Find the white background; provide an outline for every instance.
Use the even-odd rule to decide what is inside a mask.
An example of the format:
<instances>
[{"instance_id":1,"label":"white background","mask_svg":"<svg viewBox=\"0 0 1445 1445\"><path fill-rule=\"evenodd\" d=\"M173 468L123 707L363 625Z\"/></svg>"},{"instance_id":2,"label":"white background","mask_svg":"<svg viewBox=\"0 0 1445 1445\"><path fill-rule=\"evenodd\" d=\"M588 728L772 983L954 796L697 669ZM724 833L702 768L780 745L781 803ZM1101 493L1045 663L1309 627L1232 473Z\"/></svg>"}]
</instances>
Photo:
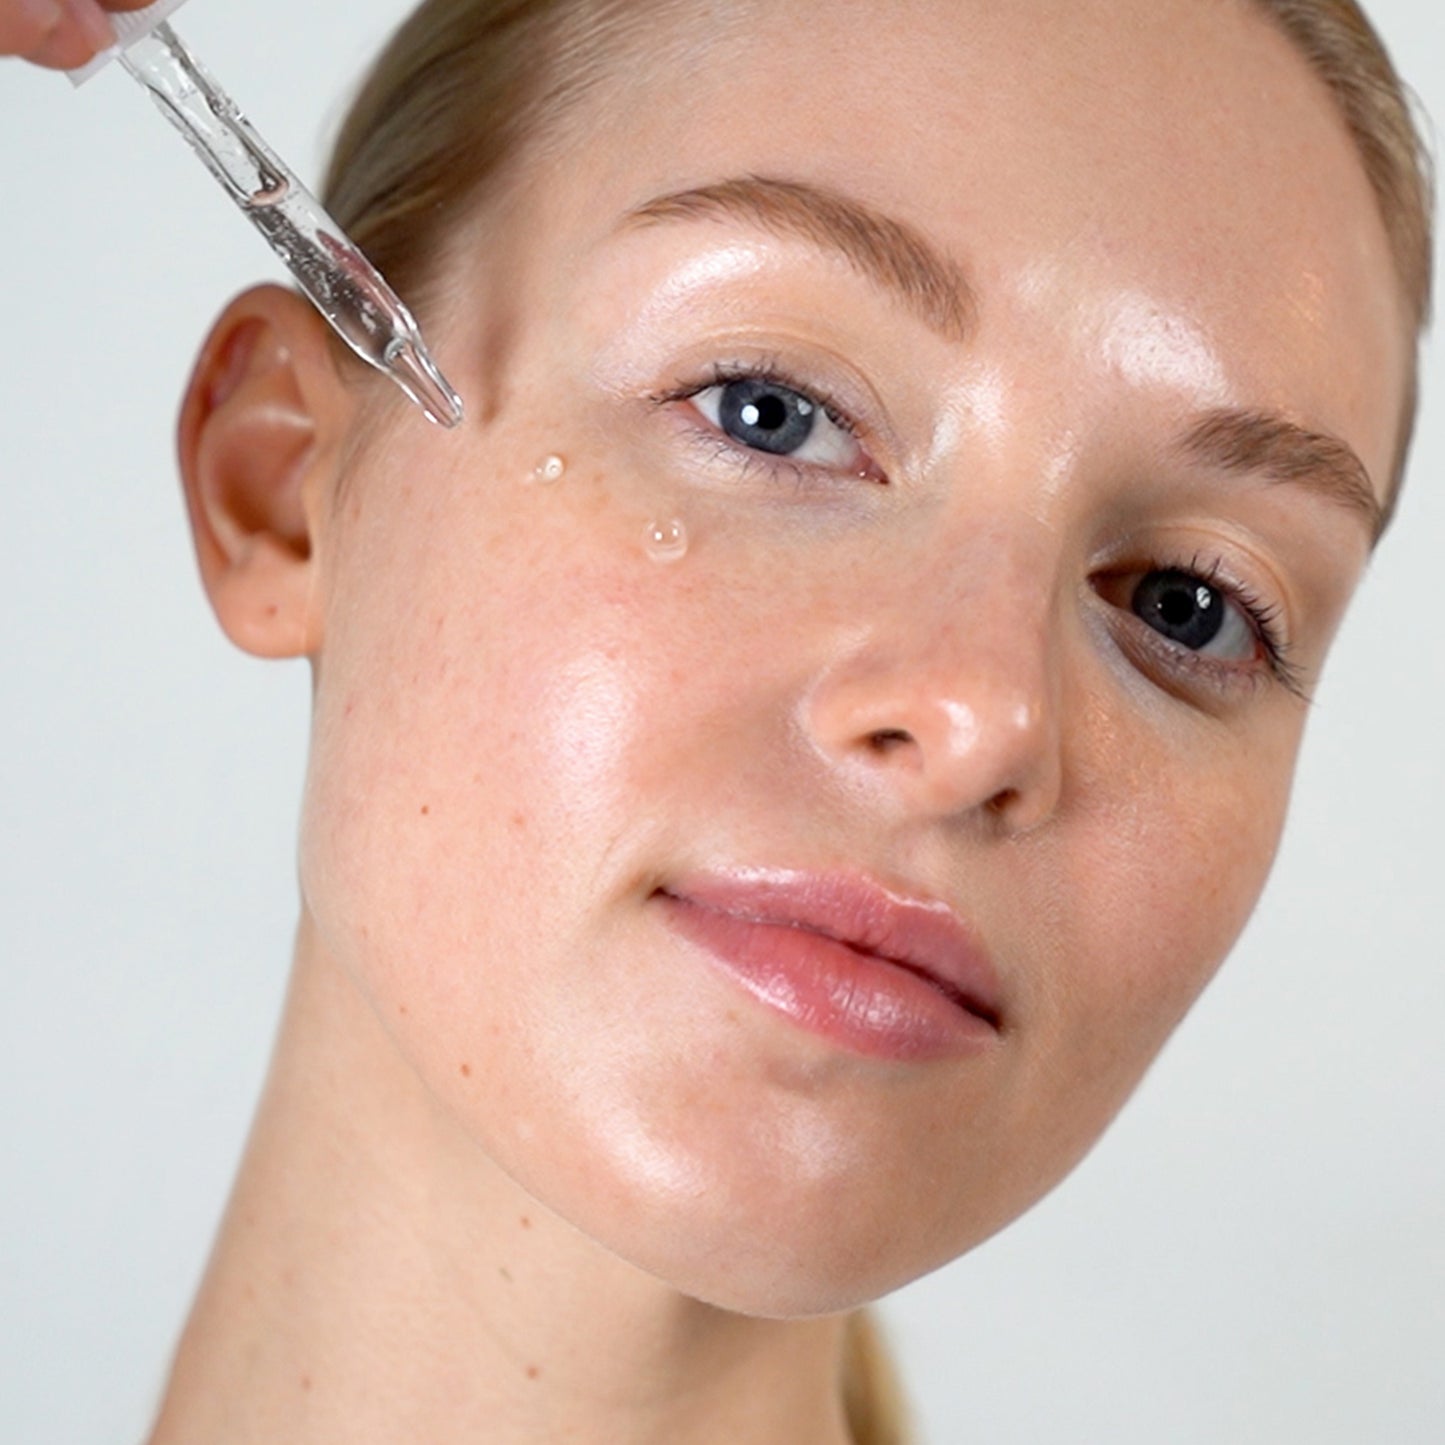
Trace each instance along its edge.
<instances>
[{"instance_id":1,"label":"white background","mask_svg":"<svg viewBox=\"0 0 1445 1445\"><path fill-rule=\"evenodd\" d=\"M132 82L114 67L76 94L62 77L0 64L0 689L0 1441L29 1445L135 1441L143 1432L235 1165L279 1005L296 904L292 849L308 709L305 665L258 663L231 650L214 627L194 576L172 457L173 409L197 343L227 295L280 268ZM1428 369L1424 420L1405 506L1343 634L1312 723L1287 844L1263 908L1231 961L1101 1147L1071 1179L1005 1235L885 1304L926 1435L933 1444L1290 1445L1434 1445L1445 1437L1445 848L1441 840L1445 703L1445 388L1438 363ZM283 156L314 179L347 88L406 6L403 0L196 0L175 22ZM1378 0L1372 8L1403 69L1435 115L1445 117L1445 34L1438 0Z\"/></svg>"}]
</instances>

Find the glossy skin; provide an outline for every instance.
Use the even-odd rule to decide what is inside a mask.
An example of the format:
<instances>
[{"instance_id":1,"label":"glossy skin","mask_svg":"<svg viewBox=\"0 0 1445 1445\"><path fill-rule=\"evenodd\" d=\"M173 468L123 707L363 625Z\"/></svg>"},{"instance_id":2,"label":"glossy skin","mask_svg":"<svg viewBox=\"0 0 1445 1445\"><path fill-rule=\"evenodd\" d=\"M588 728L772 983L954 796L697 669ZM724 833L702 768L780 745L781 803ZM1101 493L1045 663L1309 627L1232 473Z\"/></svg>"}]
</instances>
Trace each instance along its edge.
<instances>
[{"instance_id":1,"label":"glossy skin","mask_svg":"<svg viewBox=\"0 0 1445 1445\"><path fill-rule=\"evenodd\" d=\"M427 337L470 408L460 435L371 390L360 442L350 434L357 393L330 382L305 316L262 292L237 302L202 364L182 432L204 567L221 620L246 647L317 658L315 721L300 857L306 915L276 1097L348 1100L337 1080L308 1095L308 1058L344 1060L358 1100L345 1126L377 1156L477 1200L479 1233L529 1199L576 1228L551 1235L555 1268L617 1287L615 1256L680 1297L778 1319L847 1309L943 1265L1018 1215L1088 1150L1225 955L1256 900L1275 850L1307 704L1272 671L1251 630L1233 656L1192 666L1129 610L1140 574L1197 562L1272 611L1307 691L1369 553L1369 529L1336 499L1175 458L1169 439L1218 406L1272 409L1351 445L1380 489L1391 467L1409 341L1369 187L1326 98L1286 44L1242 6L910 3L905 24L877 27L874 5L767 6L768 24L676 19L662 26L657 54L695 61L626 68L626 104L603 89L554 163L466 235ZM921 1063L864 1056L801 1029L740 990L669 926L654 893L694 873L742 868L830 870L951 907L986 948L1003 987L1003 1028L990 1048ZM967 269L978 299L968 335L944 336L833 255L758 225L709 218L614 231L621 216L658 194L750 174L810 181L889 212ZM708 366L759 363L855 404L860 446L840 439L813 470L742 469L711 428ZM268 552L226 541L245 488L238 436L275 445L279 394L297 415L288 477L302 520ZM685 520L688 555L659 566L640 540L649 521ZM445 1147L415 1142L419 1117L444 1119ZM560 481L527 480L552 453L568 463Z\"/></svg>"},{"instance_id":2,"label":"glossy skin","mask_svg":"<svg viewBox=\"0 0 1445 1445\"><path fill-rule=\"evenodd\" d=\"M1264 113L1234 141L1189 154L1187 131L1257 78L1325 130L1325 105L1256 25L1159 18L1151 34L1188 23L1217 57L1170 102L1128 28L1084 6L1059 43L1059 91L1035 70L1005 82L1029 10L963 27L934 12L863 61L850 6L776 50L759 38L710 85L690 81L687 126L665 86L536 196L526 261L502 267L512 307L476 275L468 320L438 340L480 409L505 387L508 405L456 442L405 422L406 447L375 451L349 483L356 508L321 555L327 616L303 867L308 899L328 948L392 1022L398 1043L510 1173L586 1231L692 1293L741 1309L784 1314L845 1307L936 1267L1017 1213L1090 1144L1225 953L1256 898L1275 844L1305 707L1277 683L1170 697L1112 639L1088 580L1124 535L1128 559L1219 554L1296 615L1294 653L1312 671L1367 552L1357 519L1291 489L1200 474L1161 480L1160 441L1218 401L1281 407L1352 441L1378 477L1388 469L1401 349L1382 238L1344 144L1305 160L1303 194L1278 196ZM1007 982L1011 1031L991 1057L954 1069L883 1069L800 1037L720 990L649 912L652 889L690 869L731 866L859 869L898 889L946 899L980 933ZM696 378L699 360L778 355L801 384L819 350L862 373L901 441L878 461L903 499L860 522L849 507L878 502L877 484L843 475L816 492L767 477L746 479L683 564L659 569L631 541L650 518L629 496L701 465L678 432L691 420L641 399ZM607 246L603 231L654 193L750 172L820 180L903 216L973 270L983 309L976 340L946 342L807 249L724 224L657 226ZM743 244L742 281L728 265L648 315L671 276ZM825 57L826 94L865 98L844 117L797 81L807 56ZM516 326L503 377L467 367L507 325ZM577 459L550 490L523 480L550 451ZM1355 251L1375 249L1376 291L1349 284ZM1158 98L1147 125L1128 101L1137 87ZM868 740L889 727L913 740L883 752ZM346 804L368 777L364 815Z\"/></svg>"}]
</instances>

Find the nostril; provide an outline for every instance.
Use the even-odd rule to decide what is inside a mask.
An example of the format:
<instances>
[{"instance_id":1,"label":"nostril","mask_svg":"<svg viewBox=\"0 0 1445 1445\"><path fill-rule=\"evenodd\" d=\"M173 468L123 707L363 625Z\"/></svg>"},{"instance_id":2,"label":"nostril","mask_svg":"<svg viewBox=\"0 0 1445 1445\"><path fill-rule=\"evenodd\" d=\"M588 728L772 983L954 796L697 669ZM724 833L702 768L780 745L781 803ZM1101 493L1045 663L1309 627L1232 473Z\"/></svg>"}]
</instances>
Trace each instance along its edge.
<instances>
[{"instance_id":1,"label":"nostril","mask_svg":"<svg viewBox=\"0 0 1445 1445\"><path fill-rule=\"evenodd\" d=\"M914 742L913 735L903 729L889 728L876 730L868 735L867 743L875 753L886 754L901 746Z\"/></svg>"},{"instance_id":2,"label":"nostril","mask_svg":"<svg viewBox=\"0 0 1445 1445\"><path fill-rule=\"evenodd\" d=\"M1013 788L1008 788L1001 791L988 800L987 807L989 811L998 816L1002 816L1014 810L1019 802L1021 796L1018 790Z\"/></svg>"}]
</instances>

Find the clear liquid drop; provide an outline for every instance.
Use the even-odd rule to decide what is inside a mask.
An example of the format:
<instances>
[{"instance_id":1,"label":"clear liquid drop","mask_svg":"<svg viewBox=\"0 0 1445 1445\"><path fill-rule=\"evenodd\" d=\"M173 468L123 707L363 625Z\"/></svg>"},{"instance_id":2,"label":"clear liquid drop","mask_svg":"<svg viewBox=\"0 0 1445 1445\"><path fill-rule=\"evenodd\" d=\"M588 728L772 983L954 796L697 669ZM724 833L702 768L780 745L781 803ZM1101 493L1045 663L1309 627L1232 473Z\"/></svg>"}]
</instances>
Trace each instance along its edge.
<instances>
[{"instance_id":1,"label":"clear liquid drop","mask_svg":"<svg viewBox=\"0 0 1445 1445\"><path fill-rule=\"evenodd\" d=\"M533 469L531 476L532 480L543 483L557 482L564 474L566 467L565 459L558 454L550 454L541 460Z\"/></svg>"},{"instance_id":2,"label":"clear liquid drop","mask_svg":"<svg viewBox=\"0 0 1445 1445\"><path fill-rule=\"evenodd\" d=\"M689 540L682 520L674 519L664 522L650 522L644 532L644 548L653 560L663 563L677 562L686 555Z\"/></svg>"}]
</instances>

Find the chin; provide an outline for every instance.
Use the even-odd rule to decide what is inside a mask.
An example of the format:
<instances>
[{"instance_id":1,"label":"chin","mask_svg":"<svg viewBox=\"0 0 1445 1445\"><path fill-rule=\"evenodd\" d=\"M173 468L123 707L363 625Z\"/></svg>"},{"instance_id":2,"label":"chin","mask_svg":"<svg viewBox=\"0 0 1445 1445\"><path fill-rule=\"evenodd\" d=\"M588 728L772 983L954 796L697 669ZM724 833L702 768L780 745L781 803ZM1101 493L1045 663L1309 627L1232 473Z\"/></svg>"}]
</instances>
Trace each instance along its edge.
<instances>
[{"instance_id":1,"label":"chin","mask_svg":"<svg viewBox=\"0 0 1445 1445\"><path fill-rule=\"evenodd\" d=\"M1061 1182L1089 1151L1120 1099L1111 1093L1092 1114L1072 1121L1074 1127L1015 1150L975 1134L959 1141L957 1154L914 1164L879 1149L863 1150L842 1166L808 1174L806 1156L777 1149L675 1152L645 1176L623 1169L617 1156L594 1157L586 1177L610 1186L579 1193L572 1182L552 1174L553 1198L575 1227L639 1270L688 1297L726 1311L754 1317L782 1319L839 1314L869 1304L954 1261L1010 1225Z\"/></svg>"},{"instance_id":2,"label":"chin","mask_svg":"<svg viewBox=\"0 0 1445 1445\"><path fill-rule=\"evenodd\" d=\"M797 1190L775 1192L764 1200L715 1189L685 1200L622 1195L615 1210L599 1213L595 1196L570 1215L574 1226L626 1263L686 1297L728 1312L759 1318L788 1319L844 1313L883 1297L955 1258L1007 1220L965 1236L956 1228L941 1240L927 1223L900 1217L896 1208L880 1209L878 1200L851 1200L846 1191L830 1190L828 1199L808 1198Z\"/></svg>"},{"instance_id":3,"label":"chin","mask_svg":"<svg viewBox=\"0 0 1445 1445\"><path fill-rule=\"evenodd\" d=\"M846 1313L881 1298L927 1271L879 1272L878 1263L839 1261L829 1256L775 1258L752 1247L737 1253L670 1261L671 1269L665 1274L649 1270L681 1294L714 1308L749 1317L786 1320Z\"/></svg>"}]
</instances>

